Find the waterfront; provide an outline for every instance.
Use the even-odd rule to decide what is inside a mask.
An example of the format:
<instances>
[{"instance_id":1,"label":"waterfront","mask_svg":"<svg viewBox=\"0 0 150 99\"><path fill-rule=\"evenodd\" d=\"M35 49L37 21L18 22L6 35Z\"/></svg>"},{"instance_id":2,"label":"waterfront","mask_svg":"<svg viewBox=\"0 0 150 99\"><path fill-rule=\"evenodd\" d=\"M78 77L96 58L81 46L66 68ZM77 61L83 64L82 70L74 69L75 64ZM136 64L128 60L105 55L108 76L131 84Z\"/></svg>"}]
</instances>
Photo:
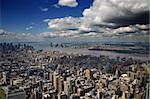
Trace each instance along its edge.
<instances>
[{"instance_id":1,"label":"waterfront","mask_svg":"<svg viewBox=\"0 0 150 99\"><path fill-rule=\"evenodd\" d=\"M30 45L24 44L0 43L0 94L1 92L0 98L15 99L20 99L21 96L24 99L103 99L112 98L117 99L124 98L122 99L129 98L142 99L148 96L148 90L146 86L149 81L148 77L149 75L149 62L145 62L140 60L115 57L114 52L111 58L104 55L96 56L97 53L90 52L84 49L62 48L57 47L53 48L47 47L49 48L42 47L44 50L37 49ZM12 98L12 94L16 98ZM109 56L110 54L106 52L103 52L108 54ZM92 55L86 55L90 53Z\"/></svg>"},{"instance_id":2,"label":"waterfront","mask_svg":"<svg viewBox=\"0 0 150 99\"><path fill-rule=\"evenodd\" d=\"M85 49L81 48L83 49L79 48L56 48L48 46L44 46L38 47L40 46L35 46L35 48L39 50L42 49L45 51L58 51L70 54L75 54L90 55L99 57L100 55L109 56L111 58L118 57L118 56L122 58L124 57L127 58L131 58L140 60L147 61L149 60L149 55L145 54L127 54L119 53L108 51L93 51L83 48Z\"/></svg>"},{"instance_id":3,"label":"waterfront","mask_svg":"<svg viewBox=\"0 0 150 99\"><path fill-rule=\"evenodd\" d=\"M2 19L0 23L0 99L149 99L150 93L150 33L150 28L149 19L150 11L149 7L150 3L148 0L1 0L1 15L0 19Z\"/></svg>"},{"instance_id":4,"label":"waterfront","mask_svg":"<svg viewBox=\"0 0 150 99\"><path fill-rule=\"evenodd\" d=\"M63 52L69 54L79 54L86 55L90 55L98 57L101 55L108 56L111 58L117 57L124 58L124 57L127 58L131 58L144 61L150 61L150 55L148 54L141 54L129 53L131 54L125 53L119 53L111 51L99 51L89 50L86 48L77 48L63 47L65 48L59 47L51 47L49 42L48 44L49 41L33 42L29 42L25 41L21 42L22 41L17 41L12 43L16 44L20 43L21 44L25 44L23 43L31 45L36 49L34 50L40 50L42 49L44 51L58 51ZM106 43L106 41L102 41L101 43L104 44L102 43ZM124 43L130 44L130 42L126 42ZM86 45L86 42L82 42L83 44L85 43ZM8 41L8 43L11 42L13 41ZM56 42L59 44L60 44L60 42ZM92 42L95 44L97 43ZM77 41L76 43L78 43ZM147 42L146 44L148 44Z\"/></svg>"}]
</instances>

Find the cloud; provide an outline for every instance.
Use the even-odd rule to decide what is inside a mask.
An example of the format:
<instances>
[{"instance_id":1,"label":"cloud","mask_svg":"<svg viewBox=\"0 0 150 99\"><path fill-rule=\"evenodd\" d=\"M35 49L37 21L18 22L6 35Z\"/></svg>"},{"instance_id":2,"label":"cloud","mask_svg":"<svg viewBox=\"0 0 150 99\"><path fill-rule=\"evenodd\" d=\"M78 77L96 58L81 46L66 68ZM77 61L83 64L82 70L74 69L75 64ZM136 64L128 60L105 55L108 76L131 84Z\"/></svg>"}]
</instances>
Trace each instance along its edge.
<instances>
[{"instance_id":1,"label":"cloud","mask_svg":"<svg viewBox=\"0 0 150 99\"><path fill-rule=\"evenodd\" d=\"M36 28L37 24L33 22L32 22L29 24L30 25L26 27L25 30L28 31ZM44 22L44 21L43 20L43 22Z\"/></svg>"},{"instance_id":2,"label":"cloud","mask_svg":"<svg viewBox=\"0 0 150 99\"><path fill-rule=\"evenodd\" d=\"M139 31L139 29L135 27L128 26L126 27L121 27L116 29L115 28L113 32L116 33L133 33Z\"/></svg>"},{"instance_id":3,"label":"cloud","mask_svg":"<svg viewBox=\"0 0 150 99\"><path fill-rule=\"evenodd\" d=\"M89 8L85 9L83 12L83 17L76 18L74 17L70 17L51 19L45 19L44 22L47 22L49 27L49 29L55 30L57 31L52 34L51 33L47 33L47 35L52 37L53 35L58 36L78 37L82 37L87 36L91 37L96 36L96 37L103 36L107 36L111 37L116 36L127 36L140 35L144 34L148 35L149 25L149 11L149 4L148 0L142 0L144 1L138 0L94 0L93 3L93 5ZM65 2L70 2L73 0L60 0L59 3Z\"/></svg>"},{"instance_id":4,"label":"cloud","mask_svg":"<svg viewBox=\"0 0 150 99\"><path fill-rule=\"evenodd\" d=\"M40 34L41 37L46 38L60 37L72 37L76 35L79 35L79 32L78 31L66 30L68 31L64 30L59 30L61 31L49 32L45 32Z\"/></svg>"},{"instance_id":5,"label":"cloud","mask_svg":"<svg viewBox=\"0 0 150 99\"><path fill-rule=\"evenodd\" d=\"M114 29L112 30L112 34L110 35L117 36L140 36L149 35L149 30L148 32L149 28L148 25L144 25L136 24L137 25L132 25L124 27L120 27L116 29Z\"/></svg>"},{"instance_id":6,"label":"cloud","mask_svg":"<svg viewBox=\"0 0 150 99\"><path fill-rule=\"evenodd\" d=\"M136 24L136 27L140 29L141 30L148 30L149 32L150 28L150 25L149 24L143 25Z\"/></svg>"},{"instance_id":7,"label":"cloud","mask_svg":"<svg viewBox=\"0 0 150 99\"><path fill-rule=\"evenodd\" d=\"M0 29L0 35L4 33L4 30L2 29Z\"/></svg>"},{"instance_id":8,"label":"cloud","mask_svg":"<svg viewBox=\"0 0 150 99\"><path fill-rule=\"evenodd\" d=\"M48 19L44 21L48 21L48 25L50 29L61 30L73 29L79 27L80 23L80 19L78 18L68 17L64 17L66 18L60 18L49 20Z\"/></svg>"},{"instance_id":9,"label":"cloud","mask_svg":"<svg viewBox=\"0 0 150 99\"><path fill-rule=\"evenodd\" d=\"M63 6L71 7L75 7L78 6L78 2L75 0L59 0L58 3L58 5Z\"/></svg>"},{"instance_id":10,"label":"cloud","mask_svg":"<svg viewBox=\"0 0 150 99\"><path fill-rule=\"evenodd\" d=\"M105 22L109 22L107 21L114 23L116 22L112 21L113 20L120 18L123 20L123 18L127 19L134 18L134 14L136 16L141 13L144 12L150 11L149 10L149 4L148 0L141 0L143 1L139 0L96 0L93 2L93 6L91 6L91 7L84 10L83 15L85 18L86 19L87 19L92 22L96 23Z\"/></svg>"},{"instance_id":11,"label":"cloud","mask_svg":"<svg viewBox=\"0 0 150 99\"><path fill-rule=\"evenodd\" d=\"M57 31L52 33L48 33L44 36L48 38L49 37L65 36L66 37L82 37L89 36L91 37L96 36L94 37L103 36L107 36L112 37L113 35L116 36L123 36L121 35L127 36L132 33L132 35L137 34L139 32L138 34L141 35L144 33L145 35L145 32L141 32L144 30L144 31L148 31L149 30L149 26L148 24L146 25L143 24L143 25L138 24L132 25L121 27L118 26L112 23L102 23L102 22L99 24L89 24L87 20L85 23L83 18L82 18L64 17L66 18L59 18L51 20L47 19L44 21L48 22L49 28L49 29L53 29Z\"/></svg>"},{"instance_id":12,"label":"cloud","mask_svg":"<svg viewBox=\"0 0 150 99\"><path fill-rule=\"evenodd\" d=\"M33 26L28 26L30 27L26 27L26 29L27 31L33 29Z\"/></svg>"},{"instance_id":13,"label":"cloud","mask_svg":"<svg viewBox=\"0 0 150 99\"><path fill-rule=\"evenodd\" d=\"M107 37L122 36L127 36L139 35L148 34L149 26L150 25L142 25L138 24L126 26L122 27L122 26L120 27L114 24L110 23L93 24L84 22L84 19L82 18L64 17L66 18L61 18L50 20L45 20L48 22L49 28L49 29L53 29L57 31L50 33L42 34L44 38L53 37L88 37L86 36L93 37L99 37L103 36Z\"/></svg>"},{"instance_id":14,"label":"cloud","mask_svg":"<svg viewBox=\"0 0 150 99\"><path fill-rule=\"evenodd\" d=\"M47 22L46 23L50 21L50 19L44 19L43 22Z\"/></svg>"},{"instance_id":15,"label":"cloud","mask_svg":"<svg viewBox=\"0 0 150 99\"><path fill-rule=\"evenodd\" d=\"M57 8L61 8L60 7L58 4L54 4L53 7Z\"/></svg>"},{"instance_id":16,"label":"cloud","mask_svg":"<svg viewBox=\"0 0 150 99\"><path fill-rule=\"evenodd\" d=\"M92 32L88 32L90 33L83 34L83 36L98 36L98 33Z\"/></svg>"},{"instance_id":17,"label":"cloud","mask_svg":"<svg viewBox=\"0 0 150 99\"><path fill-rule=\"evenodd\" d=\"M42 40L43 39L40 35L36 34L38 35L34 35L29 33L15 33L6 31L2 29L0 29L0 40L4 41L11 40L21 40L19 41L24 40L25 40L29 41L27 40L31 41Z\"/></svg>"},{"instance_id":18,"label":"cloud","mask_svg":"<svg viewBox=\"0 0 150 99\"><path fill-rule=\"evenodd\" d=\"M40 7L41 11L46 12L50 9L46 8Z\"/></svg>"},{"instance_id":19,"label":"cloud","mask_svg":"<svg viewBox=\"0 0 150 99\"><path fill-rule=\"evenodd\" d=\"M57 35L57 34L50 32L42 32L44 33L40 33L39 36L41 36L43 38L47 38L56 37Z\"/></svg>"},{"instance_id":20,"label":"cloud","mask_svg":"<svg viewBox=\"0 0 150 99\"><path fill-rule=\"evenodd\" d=\"M85 26L89 26L92 27L96 25L96 26L110 28L117 28L121 26L125 26L137 24L149 24L149 6L150 2L147 0L113 0L94 0L93 5L89 8L85 9L83 12L83 24L85 24Z\"/></svg>"},{"instance_id":21,"label":"cloud","mask_svg":"<svg viewBox=\"0 0 150 99\"><path fill-rule=\"evenodd\" d=\"M114 17L113 17L104 21L109 22L115 23L121 26L124 26L138 24L149 24L149 11L143 11L145 12L141 12L127 16L127 15L123 17L116 17L118 18Z\"/></svg>"}]
</instances>

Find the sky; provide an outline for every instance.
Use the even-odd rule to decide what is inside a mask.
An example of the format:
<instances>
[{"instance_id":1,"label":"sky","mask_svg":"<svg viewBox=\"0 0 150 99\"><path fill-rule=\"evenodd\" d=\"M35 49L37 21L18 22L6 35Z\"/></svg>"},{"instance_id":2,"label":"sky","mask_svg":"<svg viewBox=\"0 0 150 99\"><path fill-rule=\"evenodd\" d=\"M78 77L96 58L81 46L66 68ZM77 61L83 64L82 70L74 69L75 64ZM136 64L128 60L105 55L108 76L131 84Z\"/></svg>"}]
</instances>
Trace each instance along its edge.
<instances>
[{"instance_id":1,"label":"sky","mask_svg":"<svg viewBox=\"0 0 150 99\"><path fill-rule=\"evenodd\" d=\"M79 0L79 2L81 4L76 7L72 7L62 6L59 8L58 7L60 6L56 5L59 2L56 0L2 0L2 27L6 30L13 32L27 32L38 33L46 31L48 31L48 29L47 25L43 20L48 18L49 19L59 18L71 16L74 17L80 17L82 16L82 12L85 8L90 7L91 3L92 5L92 0ZM33 29L30 29L31 28ZM27 30L29 31L26 31Z\"/></svg>"},{"instance_id":2,"label":"sky","mask_svg":"<svg viewBox=\"0 0 150 99\"><path fill-rule=\"evenodd\" d=\"M75 38L100 38L107 37L112 38L117 37L131 37L129 38L141 37L145 39L149 37L149 4L150 4L149 0L1 0L1 7L0 11L1 15L0 19L1 23L0 34L1 35L0 39L4 38L9 39L15 38L20 39L44 39L60 37Z\"/></svg>"}]
</instances>

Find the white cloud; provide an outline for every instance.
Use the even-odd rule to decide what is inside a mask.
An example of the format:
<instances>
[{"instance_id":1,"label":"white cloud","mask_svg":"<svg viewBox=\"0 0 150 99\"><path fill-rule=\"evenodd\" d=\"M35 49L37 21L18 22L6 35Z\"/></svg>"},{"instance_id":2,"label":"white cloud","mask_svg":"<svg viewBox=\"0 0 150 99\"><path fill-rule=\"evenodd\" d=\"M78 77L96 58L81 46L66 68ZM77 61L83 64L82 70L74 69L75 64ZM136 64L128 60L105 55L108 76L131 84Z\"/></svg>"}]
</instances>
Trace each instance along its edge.
<instances>
[{"instance_id":1,"label":"white cloud","mask_svg":"<svg viewBox=\"0 0 150 99\"><path fill-rule=\"evenodd\" d=\"M138 13L142 11L149 11L149 1L147 0L96 0L93 2L93 6L91 6L91 7L84 10L83 15L85 18L86 19L87 19L92 22L99 22L97 23L102 22L108 19L116 17L120 17L129 16L133 14Z\"/></svg>"},{"instance_id":2,"label":"white cloud","mask_svg":"<svg viewBox=\"0 0 150 99\"><path fill-rule=\"evenodd\" d=\"M58 4L54 4L53 7L57 8L61 8L60 7Z\"/></svg>"},{"instance_id":3,"label":"white cloud","mask_svg":"<svg viewBox=\"0 0 150 99\"><path fill-rule=\"evenodd\" d=\"M102 23L97 25L95 24L89 23L88 21L84 21L84 19L82 18L64 17L66 18L61 18L50 20L45 20L48 21L49 28L52 29L56 30L57 31L52 33L48 33L44 36L47 37L58 37L56 36L65 37L84 37L88 36L91 37L96 36L94 37L101 36L109 36L113 37L113 35L116 36L120 36L122 35L126 36L130 35L131 36L138 33L136 32L139 32L139 35L145 34L145 32L142 32L141 29L148 29L148 26L150 25L138 25L140 24L132 25L123 27L115 28L117 29L109 28L109 26L111 27L115 26L115 24L109 23L104 23L100 22ZM130 34L131 32L132 34L132 35ZM121 35L120 34L121 32Z\"/></svg>"},{"instance_id":4,"label":"white cloud","mask_svg":"<svg viewBox=\"0 0 150 99\"><path fill-rule=\"evenodd\" d=\"M83 36L97 36L98 34L94 32L89 32L91 33L83 34Z\"/></svg>"},{"instance_id":5,"label":"white cloud","mask_svg":"<svg viewBox=\"0 0 150 99\"><path fill-rule=\"evenodd\" d=\"M43 32L45 33L40 33L39 36L43 38L57 37L56 36L58 35L52 32Z\"/></svg>"},{"instance_id":6,"label":"white cloud","mask_svg":"<svg viewBox=\"0 0 150 99\"><path fill-rule=\"evenodd\" d=\"M78 6L78 2L75 0L59 0L58 3L58 5L63 6L74 7Z\"/></svg>"},{"instance_id":7,"label":"white cloud","mask_svg":"<svg viewBox=\"0 0 150 99\"><path fill-rule=\"evenodd\" d=\"M137 25L132 25L124 27L121 27L113 30L114 33L120 33L133 32L133 33L138 32L142 32L144 30L148 30L149 29L149 25L145 25L135 24Z\"/></svg>"},{"instance_id":8,"label":"white cloud","mask_svg":"<svg viewBox=\"0 0 150 99\"><path fill-rule=\"evenodd\" d=\"M49 10L48 8L44 8L40 7L41 11L45 12Z\"/></svg>"},{"instance_id":9,"label":"white cloud","mask_svg":"<svg viewBox=\"0 0 150 99\"><path fill-rule=\"evenodd\" d=\"M0 34L1 34L5 31L3 29L0 29Z\"/></svg>"},{"instance_id":10,"label":"white cloud","mask_svg":"<svg viewBox=\"0 0 150 99\"><path fill-rule=\"evenodd\" d=\"M80 21L80 19L78 18L68 17L64 17L66 18L60 18L49 20L48 25L50 29L61 30L69 29L73 29L79 27Z\"/></svg>"},{"instance_id":11,"label":"white cloud","mask_svg":"<svg viewBox=\"0 0 150 99\"><path fill-rule=\"evenodd\" d=\"M58 37L72 37L76 35L79 35L79 32L78 31L66 30L68 31L62 30L61 31L51 32L45 32L40 34L41 37L45 38Z\"/></svg>"},{"instance_id":12,"label":"white cloud","mask_svg":"<svg viewBox=\"0 0 150 99\"><path fill-rule=\"evenodd\" d=\"M26 27L26 29L27 31L33 29L33 26L28 26L30 27Z\"/></svg>"},{"instance_id":13,"label":"white cloud","mask_svg":"<svg viewBox=\"0 0 150 99\"><path fill-rule=\"evenodd\" d=\"M137 32L139 29L133 26L128 26L126 27L121 27L113 30L115 31L112 32L116 33L120 33L133 32Z\"/></svg>"},{"instance_id":14,"label":"white cloud","mask_svg":"<svg viewBox=\"0 0 150 99\"><path fill-rule=\"evenodd\" d=\"M141 25L137 24L136 27L138 27L140 29L150 29L150 25L149 24L145 25Z\"/></svg>"},{"instance_id":15,"label":"white cloud","mask_svg":"<svg viewBox=\"0 0 150 99\"><path fill-rule=\"evenodd\" d=\"M38 35L34 35L29 33L15 33L6 31L2 29L0 29L0 40L6 41L4 40L8 41L6 40L25 40L29 41L27 40L31 41L42 40L43 39L40 35L36 34Z\"/></svg>"},{"instance_id":16,"label":"white cloud","mask_svg":"<svg viewBox=\"0 0 150 99\"><path fill-rule=\"evenodd\" d=\"M107 20L114 18L129 17L135 14L146 11L149 11L149 4L148 0L105 0L95 0L94 2L93 0L93 5L89 8L85 9L83 12L83 17L78 18L70 17L61 18L51 19L45 19L44 22L48 22L49 29L52 29L57 31L59 32L50 33L46 33L46 37L47 35L51 37L54 36L66 36L71 37L90 36L106 36L119 35L120 32L122 36L123 35L128 35L127 32L135 32L136 35L137 33L137 31L142 34L146 32L141 32L142 29L146 29L150 26L148 25L138 25L140 24L135 25L131 25L123 27L119 27L118 29L118 24L114 23L108 23ZM76 0L59 0L58 5L65 6L69 6L72 7L69 5L76 2L77 4ZM131 34L129 35L135 35L133 34L135 33ZM112 29L115 28L117 29Z\"/></svg>"},{"instance_id":17,"label":"white cloud","mask_svg":"<svg viewBox=\"0 0 150 99\"><path fill-rule=\"evenodd\" d=\"M81 24L79 28L79 30L86 31L91 31L92 30L91 27L85 24Z\"/></svg>"},{"instance_id":18,"label":"white cloud","mask_svg":"<svg viewBox=\"0 0 150 99\"><path fill-rule=\"evenodd\" d=\"M43 22L49 22L51 20L49 19L44 19Z\"/></svg>"}]
</instances>

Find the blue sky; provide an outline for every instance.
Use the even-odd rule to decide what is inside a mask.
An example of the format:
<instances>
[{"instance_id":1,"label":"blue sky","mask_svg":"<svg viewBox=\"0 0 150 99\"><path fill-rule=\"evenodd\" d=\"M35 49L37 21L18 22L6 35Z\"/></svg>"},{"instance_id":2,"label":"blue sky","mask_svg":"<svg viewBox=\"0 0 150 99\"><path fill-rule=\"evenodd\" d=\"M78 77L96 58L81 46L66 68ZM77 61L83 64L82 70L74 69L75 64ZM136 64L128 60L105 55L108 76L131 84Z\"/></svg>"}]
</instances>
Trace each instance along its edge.
<instances>
[{"instance_id":1,"label":"blue sky","mask_svg":"<svg viewBox=\"0 0 150 99\"><path fill-rule=\"evenodd\" d=\"M58 2L57 0L2 0L2 28L10 32L21 33L39 33L48 31L52 31L49 29L48 28L47 23L44 23L43 20L48 18L49 19L61 18L69 16L76 17L81 17L84 9L90 7L92 4L92 0L80 0L76 1L80 4L76 7L72 7L62 6L58 8L54 7ZM42 11L42 9L47 9L48 7L48 11ZM32 29L25 30L27 29L25 28L29 28L32 27Z\"/></svg>"},{"instance_id":2,"label":"blue sky","mask_svg":"<svg viewBox=\"0 0 150 99\"><path fill-rule=\"evenodd\" d=\"M149 38L149 7L150 3L149 0L1 0L1 20L2 22L0 30L0 39L5 37L7 39L25 39L23 38L30 39L43 39L60 37L75 38L89 38L95 39L95 37L100 39L104 37L115 38L115 39L124 37L137 38L137 37L146 40L145 37Z\"/></svg>"}]
</instances>

